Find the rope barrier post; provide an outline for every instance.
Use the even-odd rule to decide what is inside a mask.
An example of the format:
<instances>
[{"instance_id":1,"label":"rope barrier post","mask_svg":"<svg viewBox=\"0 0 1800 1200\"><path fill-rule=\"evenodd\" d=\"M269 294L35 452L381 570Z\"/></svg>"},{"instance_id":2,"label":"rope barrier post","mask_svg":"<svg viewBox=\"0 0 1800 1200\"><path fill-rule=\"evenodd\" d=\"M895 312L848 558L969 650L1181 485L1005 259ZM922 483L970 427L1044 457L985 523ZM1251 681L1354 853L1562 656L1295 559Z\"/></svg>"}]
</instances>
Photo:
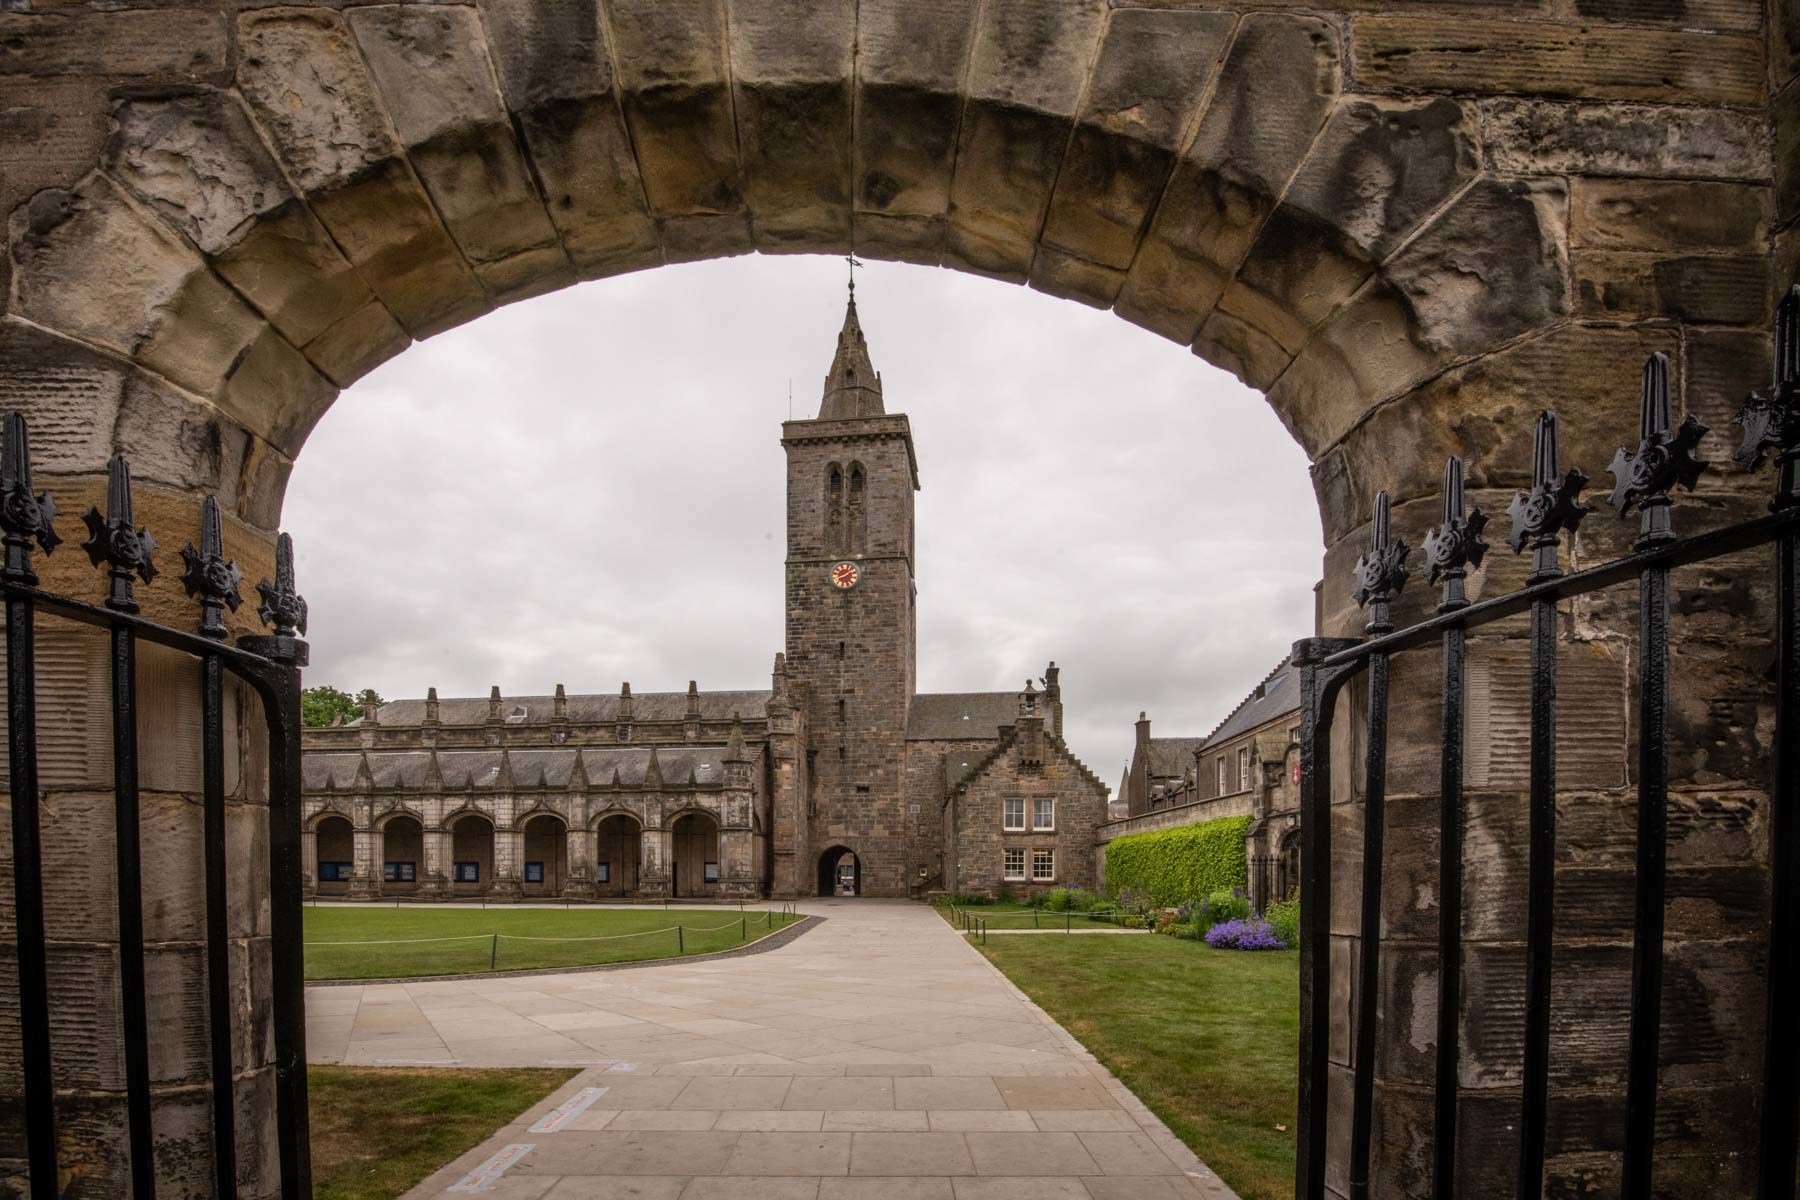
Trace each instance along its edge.
<instances>
[{"instance_id":1,"label":"rope barrier post","mask_svg":"<svg viewBox=\"0 0 1800 1200\"><path fill-rule=\"evenodd\" d=\"M678 924L676 928L678 936L678 953L685 954L685 938L682 926Z\"/></svg>"},{"instance_id":2,"label":"rope barrier post","mask_svg":"<svg viewBox=\"0 0 1800 1200\"><path fill-rule=\"evenodd\" d=\"M747 918L740 917L741 933L741 941L747 941Z\"/></svg>"},{"instance_id":3,"label":"rope barrier post","mask_svg":"<svg viewBox=\"0 0 1800 1200\"><path fill-rule=\"evenodd\" d=\"M496 932L492 938L490 958L490 970L497 970L497 957L498 935Z\"/></svg>"},{"instance_id":4,"label":"rope barrier post","mask_svg":"<svg viewBox=\"0 0 1800 1200\"><path fill-rule=\"evenodd\" d=\"M1065 914L1065 932L1072 932L1072 911L1067 911Z\"/></svg>"},{"instance_id":5,"label":"rope barrier post","mask_svg":"<svg viewBox=\"0 0 1800 1200\"><path fill-rule=\"evenodd\" d=\"M1039 915L1041 910L1034 908L1032 909L1034 924L1034 930L1040 928L1040 924Z\"/></svg>"}]
</instances>

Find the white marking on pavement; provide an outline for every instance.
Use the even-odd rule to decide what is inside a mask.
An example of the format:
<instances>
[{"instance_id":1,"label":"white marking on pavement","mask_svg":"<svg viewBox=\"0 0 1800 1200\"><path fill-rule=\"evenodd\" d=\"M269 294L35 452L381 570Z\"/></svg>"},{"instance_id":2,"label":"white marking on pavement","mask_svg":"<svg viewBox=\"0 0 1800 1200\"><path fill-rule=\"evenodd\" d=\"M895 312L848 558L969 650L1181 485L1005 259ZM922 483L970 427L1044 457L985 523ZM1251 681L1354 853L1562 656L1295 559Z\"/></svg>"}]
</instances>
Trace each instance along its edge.
<instances>
[{"instance_id":1,"label":"white marking on pavement","mask_svg":"<svg viewBox=\"0 0 1800 1200\"><path fill-rule=\"evenodd\" d=\"M515 1164L534 1148L535 1144L509 1144L459 1182L446 1189L453 1193L475 1193L488 1191L508 1168Z\"/></svg>"},{"instance_id":2,"label":"white marking on pavement","mask_svg":"<svg viewBox=\"0 0 1800 1200\"><path fill-rule=\"evenodd\" d=\"M444 1066L460 1064L461 1060L453 1058L432 1060L420 1059L380 1059L374 1060L373 1065L378 1066Z\"/></svg>"},{"instance_id":3,"label":"white marking on pavement","mask_svg":"<svg viewBox=\"0 0 1800 1200\"><path fill-rule=\"evenodd\" d=\"M584 1087L529 1128L529 1132L538 1133L556 1132L570 1120L582 1113L608 1091L608 1087Z\"/></svg>"}]
</instances>

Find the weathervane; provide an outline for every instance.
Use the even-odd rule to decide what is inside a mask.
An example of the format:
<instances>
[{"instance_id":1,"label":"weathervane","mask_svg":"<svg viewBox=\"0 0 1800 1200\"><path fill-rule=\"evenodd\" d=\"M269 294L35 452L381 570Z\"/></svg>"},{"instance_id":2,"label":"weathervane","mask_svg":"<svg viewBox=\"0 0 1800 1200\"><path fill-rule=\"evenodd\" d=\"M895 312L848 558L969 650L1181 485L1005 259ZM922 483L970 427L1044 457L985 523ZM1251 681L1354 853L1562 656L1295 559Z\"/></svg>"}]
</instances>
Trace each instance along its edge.
<instances>
[{"instance_id":1,"label":"weathervane","mask_svg":"<svg viewBox=\"0 0 1800 1200\"><path fill-rule=\"evenodd\" d=\"M865 265L852 254L845 257L849 268L849 291L853 301L855 288L854 271L858 268Z\"/></svg>"}]
</instances>

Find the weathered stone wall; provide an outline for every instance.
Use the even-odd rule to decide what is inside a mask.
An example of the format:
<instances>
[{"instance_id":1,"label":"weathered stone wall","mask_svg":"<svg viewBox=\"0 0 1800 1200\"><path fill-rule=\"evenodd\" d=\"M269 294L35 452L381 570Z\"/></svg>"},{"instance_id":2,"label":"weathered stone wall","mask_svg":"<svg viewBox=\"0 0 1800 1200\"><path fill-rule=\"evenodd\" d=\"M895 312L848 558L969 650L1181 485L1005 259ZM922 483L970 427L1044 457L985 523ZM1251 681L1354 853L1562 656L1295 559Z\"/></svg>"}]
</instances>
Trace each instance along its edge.
<instances>
[{"instance_id":1,"label":"weathered stone wall","mask_svg":"<svg viewBox=\"0 0 1800 1200\"><path fill-rule=\"evenodd\" d=\"M1312 459L1327 547L1323 633L1355 631L1346 582L1377 489L1395 493L1397 529L1417 542L1446 452L1462 454L1490 512L1526 477L1530 416L1546 402L1563 411L1565 456L1596 472L1630 431L1639 358L1654 349L1673 355L1680 406L1717 426L1768 370L1768 298L1796 267L1797 19L1793 0L1407 2L1304 0L1276 7L1214 0L584 0L404 6L119 3L104 11L21 0L0 13L0 206L8 215L0 403L31 418L45 484L77 512L113 450L129 450L166 545L196 527L200 494L217 492L255 578L295 454L335 392L410 343L525 294L620 270L755 249L856 252L981 272L1117 311L1259 386ZM1676 1195L1737 1188L1752 1095L1742 1068L1762 1018L1754 1008L1767 597L1694 572L1678 672L1679 872L1669 1045L1697 1048L1672 1069L1665 1184ZM1610 1185L1620 1033L1622 783L1571 785L1565 827L1598 826L1566 859L1570 922L1571 951L1606 968L1565 974L1556 1035L1568 1094L1554 1126L1558 1188ZM1472 832L1469 1014L1468 1196L1506 1191L1520 883L1517 791L1506 785L1479 797ZM1420 655L1398 677L1386 1029L1406 1031L1427 1007L1433 663ZM1379 1192L1418 1195L1426 1139L1415 1043L1395 1036L1383 1061ZM1570 653L1625 706L1630 678L1625 599L1570 607ZM1341 772L1336 975L1348 978L1357 815L1350 771ZM94 595L94 580L66 552L48 561L47 582ZM1709 519L1755 511L1761 496L1714 483ZM1578 553L1616 550L1624 534L1595 517ZM1495 554L1478 592L1516 584L1517 561ZM101 890L57 900L81 921L107 909ZM104 1017L69 1014L66 1037L104 1041ZM70 1108L68 1154L104 1143ZM152 609L190 620L165 583L144 592ZM61 1057L65 1085L117 1095ZM84 860L106 860L103 830L78 845ZM118 1173L99 1169L81 1184L110 1195ZM1354 696L1338 749L1353 763Z\"/></svg>"}]
</instances>

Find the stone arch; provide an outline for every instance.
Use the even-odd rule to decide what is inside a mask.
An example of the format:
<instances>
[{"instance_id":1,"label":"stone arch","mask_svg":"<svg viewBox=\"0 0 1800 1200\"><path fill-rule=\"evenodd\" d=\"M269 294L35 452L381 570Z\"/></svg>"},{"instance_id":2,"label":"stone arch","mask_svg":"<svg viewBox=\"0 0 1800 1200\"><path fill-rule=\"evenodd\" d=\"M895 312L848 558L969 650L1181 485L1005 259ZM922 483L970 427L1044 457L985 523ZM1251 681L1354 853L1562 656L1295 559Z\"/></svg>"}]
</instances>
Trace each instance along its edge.
<instances>
[{"instance_id":1,"label":"stone arch","mask_svg":"<svg viewBox=\"0 0 1800 1200\"><path fill-rule=\"evenodd\" d=\"M671 851L671 889L676 897L710 897L719 895L722 878L721 824L717 814L703 808L689 806L668 817Z\"/></svg>"},{"instance_id":2,"label":"stone arch","mask_svg":"<svg viewBox=\"0 0 1800 1200\"><path fill-rule=\"evenodd\" d=\"M643 839L643 821L639 815L619 808L611 808L597 816L593 824L597 844L595 880L596 895L604 896L628 896L638 891Z\"/></svg>"},{"instance_id":3,"label":"stone arch","mask_svg":"<svg viewBox=\"0 0 1800 1200\"><path fill-rule=\"evenodd\" d=\"M818 896L834 896L844 894L845 881L843 868L848 865L848 886L850 895L860 895L861 877L861 858L852 848L842 845L836 845L824 851L820 856L818 864Z\"/></svg>"},{"instance_id":4,"label":"stone arch","mask_svg":"<svg viewBox=\"0 0 1800 1200\"><path fill-rule=\"evenodd\" d=\"M325 896L340 896L348 893L355 868L355 827L349 816L336 812L324 812L313 818L314 849L313 876L318 894Z\"/></svg>"},{"instance_id":5,"label":"stone arch","mask_svg":"<svg viewBox=\"0 0 1800 1200\"><path fill-rule=\"evenodd\" d=\"M472 808L465 808L445 818L445 827L450 836L450 882L452 895L480 895L492 890L499 865L496 861L496 825L493 816Z\"/></svg>"},{"instance_id":6,"label":"stone arch","mask_svg":"<svg viewBox=\"0 0 1800 1200\"><path fill-rule=\"evenodd\" d=\"M567 881L569 861L569 827L565 818L551 809L540 807L518 818L517 824L523 856L520 877L523 894L528 897L560 895Z\"/></svg>"},{"instance_id":7,"label":"stone arch","mask_svg":"<svg viewBox=\"0 0 1800 1200\"><path fill-rule=\"evenodd\" d=\"M412 894L417 892L420 878L426 863L424 840L425 823L421 815L406 807L396 807L374 822L379 850L380 887L383 894Z\"/></svg>"},{"instance_id":8,"label":"stone arch","mask_svg":"<svg viewBox=\"0 0 1800 1200\"><path fill-rule=\"evenodd\" d=\"M1414 83L1356 91L1337 24L1302 14L1120 9L1096 1L948 9L775 2L659 7L623 0L565 5L290 7L219 16L205 81L133 88L91 170L37 196L14 217L8 359L116 380L132 411L118 413L143 480L219 492L252 527L274 527L288 464L338 390L419 339L520 297L655 263L755 251L856 253L970 270L1110 309L1234 371L1262 390L1315 459L1335 454L1328 531L1358 517L1379 485L1418 495L1432 485L1358 449L1363 417L1450 366L1568 322L1573 313L1564 177L1519 170L1525 134L1501 129L1485 154L1475 104ZM111 446L68 447L68 469L98 470ZM673 78L694 89L695 103L671 108L662 89Z\"/></svg>"},{"instance_id":9,"label":"stone arch","mask_svg":"<svg viewBox=\"0 0 1800 1200\"><path fill-rule=\"evenodd\" d=\"M867 485L867 473L862 463L853 460L849 465L845 505L845 539L847 552L853 555L861 555L867 552L866 531L865 493Z\"/></svg>"},{"instance_id":10,"label":"stone arch","mask_svg":"<svg viewBox=\"0 0 1800 1200\"><path fill-rule=\"evenodd\" d=\"M824 544L828 553L844 553L847 548L847 537L845 492L846 488L844 467L836 461L827 464L825 475L825 497L824 501L825 519Z\"/></svg>"}]
</instances>

